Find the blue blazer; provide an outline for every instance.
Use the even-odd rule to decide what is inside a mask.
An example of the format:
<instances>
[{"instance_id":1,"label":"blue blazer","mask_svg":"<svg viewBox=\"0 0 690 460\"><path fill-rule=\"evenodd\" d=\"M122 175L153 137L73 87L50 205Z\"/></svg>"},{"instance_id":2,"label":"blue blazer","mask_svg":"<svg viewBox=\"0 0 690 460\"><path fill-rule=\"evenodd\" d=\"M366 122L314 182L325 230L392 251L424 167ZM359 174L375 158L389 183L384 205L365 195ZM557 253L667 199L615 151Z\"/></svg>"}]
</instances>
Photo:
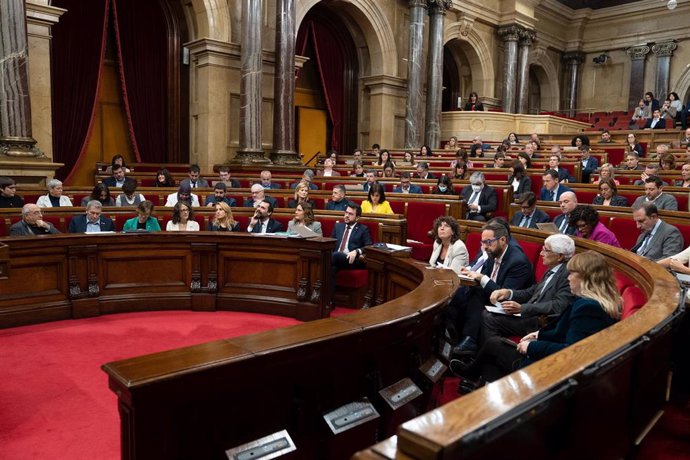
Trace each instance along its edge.
<instances>
[{"instance_id":1,"label":"blue blazer","mask_svg":"<svg viewBox=\"0 0 690 460\"><path fill-rule=\"evenodd\" d=\"M409 193L418 194L424 193L421 187L417 185L413 184L410 184L410 188ZM400 185L393 189L393 193L403 193L402 188Z\"/></svg>"},{"instance_id":2,"label":"blue blazer","mask_svg":"<svg viewBox=\"0 0 690 460\"><path fill-rule=\"evenodd\" d=\"M528 228L537 229L537 223L543 223L550 222L550 218L543 210L536 209L531 217ZM513 216L511 220L510 225L515 226L519 226L522 220L524 215L522 211L517 211Z\"/></svg>"},{"instance_id":3,"label":"blue blazer","mask_svg":"<svg viewBox=\"0 0 690 460\"><path fill-rule=\"evenodd\" d=\"M69 225L68 232L71 233L82 233L86 232L87 222L87 218L85 214L81 214L72 218ZM112 220L102 214L99 219L101 231L116 231Z\"/></svg>"},{"instance_id":4,"label":"blue blazer","mask_svg":"<svg viewBox=\"0 0 690 460\"><path fill-rule=\"evenodd\" d=\"M234 198L225 196L227 197L222 198L222 202L223 200L227 205L231 207L231 208L236 207L236 201ZM215 196L216 195L209 195L206 199L204 204L207 206L212 203L215 205L218 201Z\"/></svg>"},{"instance_id":5,"label":"blue blazer","mask_svg":"<svg viewBox=\"0 0 690 460\"><path fill-rule=\"evenodd\" d=\"M353 228L352 228L348 243L348 249L351 251L357 249L361 249L371 245L372 241L368 226L359 223L355 223ZM334 251L337 251L340 246L345 230L345 225L342 221L335 224L330 237L336 239L336 243Z\"/></svg>"},{"instance_id":6,"label":"blue blazer","mask_svg":"<svg viewBox=\"0 0 690 460\"><path fill-rule=\"evenodd\" d=\"M523 251L517 250L509 244L498 271L495 283L491 279L483 289L487 296L497 289L504 288L516 290L525 289L534 283L534 277L533 268L531 263ZM493 270L495 259L491 257L483 266L481 272L490 277Z\"/></svg>"},{"instance_id":7,"label":"blue blazer","mask_svg":"<svg viewBox=\"0 0 690 460\"><path fill-rule=\"evenodd\" d=\"M666 122L664 118L661 118L656 124L653 128L652 127L651 125L653 120L651 117L650 119L648 119L644 127L644 129L660 129L665 129L666 125Z\"/></svg>"},{"instance_id":8,"label":"blue blazer","mask_svg":"<svg viewBox=\"0 0 690 460\"><path fill-rule=\"evenodd\" d=\"M269 217L266 232L271 233L282 232L283 228L282 223L274 219ZM251 233L260 233L261 226L257 223L252 229Z\"/></svg>"},{"instance_id":9,"label":"blue blazer","mask_svg":"<svg viewBox=\"0 0 690 460\"><path fill-rule=\"evenodd\" d=\"M331 200L326 204L325 208L326 210L337 211L345 211L347 207L349 201L345 198L340 201L341 202L336 202Z\"/></svg>"},{"instance_id":10,"label":"blue blazer","mask_svg":"<svg viewBox=\"0 0 690 460\"><path fill-rule=\"evenodd\" d=\"M569 215L561 214L560 215L555 217L553 221L553 222L556 226L560 228L563 223L563 219L568 219L569 221ZM576 227L568 225L565 234L570 235L575 235L576 231Z\"/></svg>"},{"instance_id":11,"label":"blue blazer","mask_svg":"<svg viewBox=\"0 0 690 460\"><path fill-rule=\"evenodd\" d=\"M572 189L562 184L559 184L556 191L556 201L558 201L563 193L568 192L572 192ZM551 193L543 186L540 193L540 200L545 201L555 201L550 197Z\"/></svg>"}]
</instances>

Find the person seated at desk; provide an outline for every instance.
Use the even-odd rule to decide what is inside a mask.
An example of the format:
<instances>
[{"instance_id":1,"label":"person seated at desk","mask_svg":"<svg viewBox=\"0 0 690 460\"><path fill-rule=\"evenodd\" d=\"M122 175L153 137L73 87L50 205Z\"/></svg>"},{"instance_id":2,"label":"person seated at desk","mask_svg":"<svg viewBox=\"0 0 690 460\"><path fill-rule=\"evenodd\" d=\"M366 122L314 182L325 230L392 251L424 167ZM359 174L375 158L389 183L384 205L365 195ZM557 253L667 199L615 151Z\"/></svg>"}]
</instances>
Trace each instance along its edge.
<instances>
[{"instance_id":1,"label":"person seated at desk","mask_svg":"<svg viewBox=\"0 0 690 460\"><path fill-rule=\"evenodd\" d=\"M293 182L290 186L291 189L295 189L300 183L305 182L308 184L310 190L318 190L318 186L313 183L314 176L314 172L310 169L305 170L301 179L297 182Z\"/></svg>"},{"instance_id":2,"label":"person seated at desk","mask_svg":"<svg viewBox=\"0 0 690 460\"><path fill-rule=\"evenodd\" d=\"M110 194L109 189L107 185L103 183L98 183L94 188L89 196L83 198L81 202L81 206L84 207L91 201L96 200L100 202L104 206L115 206L115 201Z\"/></svg>"},{"instance_id":3,"label":"person seated at desk","mask_svg":"<svg viewBox=\"0 0 690 460\"><path fill-rule=\"evenodd\" d=\"M35 204L28 203L22 207L22 219L11 226L9 230L9 236L33 236L53 234L59 234L60 232L49 222L43 221L41 208Z\"/></svg>"},{"instance_id":4,"label":"person seated at desk","mask_svg":"<svg viewBox=\"0 0 690 460\"><path fill-rule=\"evenodd\" d=\"M257 233L261 234L266 233L274 233L283 231L282 224L271 217L274 209L270 202L264 200L256 207L255 212L251 219L247 228L247 232L252 233Z\"/></svg>"},{"instance_id":5,"label":"person seated at desk","mask_svg":"<svg viewBox=\"0 0 690 460\"><path fill-rule=\"evenodd\" d=\"M490 186L485 184L485 176L480 172L474 172L470 177L470 186L464 186L460 194L466 203L467 211L467 220L486 221L488 214L496 211L497 205L497 198L495 190Z\"/></svg>"},{"instance_id":6,"label":"person seated at desk","mask_svg":"<svg viewBox=\"0 0 690 460\"><path fill-rule=\"evenodd\" d=\"M599 215L597 211L589 205L578 205L571 213L569 220L569 225L576 228L576 236L593 241L595 241L616 247L621 248L621 246L615 235L599 221Z\"/></svg>"},{"instance_id":7,"label":"person seated at desk","mask_svg":"<svg viewBox=\"0 0 690 460\"><path fill-rule=\"evenodd\" d=\"M556 171L558 175L558 179L559 183L575 182L575 178L571 176L571 175L567 169L559 167L561 158L560 155L552 153L549 158L548 169Z\"/></svg>"},{"instance_id":8,"label":"person seated at desk","mask_svg":"<svg viewBox=\"0 0 690 460\"><path fill-rule=\"evenodd\" d=\"M533 192L530 191L523 193L517 201L520 206L521 210L516 212L511 220L510 225L523 228L538 229L537 223L543 223L550 222L550 218L544 211L537 209L536 201L537 202L536 196Z\"/></svg>"},{"instance_id":9,"label":"person seated at desk","mask_svg":"<svg viewBox=\"0 0 690 460\"><path fill-rule=\"evenodd\" d=\"M160 168L156 174L156 179L154 183L154 187L164 187L166 188L171 187L175 187L175 182L170 173L166 168Z\"/></svg>"},{"instance_id":10,"label":"person seated at desk","mask_svg":"<svg viewBox=\"0 0 690 460\"><path fill-rule=\"evenodd\" d=\"M449 177L444 174L437 180L437 184L432 191L432 194L439 195L446 195L455 196L457 195L453 187L452 181Z\"/></svg>"},{"instance_id":11,"label":"person seated at desk","mask_svg":"<svg viewBox=\"0 0 690 460\"><path fill-rule=\"evenodd\" d=\"M394 214L389 202L385 199L385 189L380 183L376 182L369 189L367 199L363 201L361 207L362 209L362 213L390 214Z\"/></svg>"},{"instance_id":12,"label":"person seated at desk","mask_svg":"<svg viewBox=\"0 0 690 460\"><path fill-rule=\"evenodd\" d=\"M435 175L429 172L429 168L428 163L424 162L419 162L416 167L416 173L418 178L423 179L436 179Z\"/></svg>"},{"instance_id":13,"label":"person seated at desk","mask_svg":"<svg viewBox=\"0 0 690 460\"><path fill-rule=\"evenodd\" d=\"M433 230L434 239L432 255L429 260L429 266L436 267L449 268L460 275L461 268L468 265L469 259L469 255L466 247L464 243L460 238L460 230L458 222L451 216L441 216L435 219Z\"/></svg>"},{"instance_id":14,"label":"person seated at desk","mask_svg":"<svg viewBox=\"0 0 690 460\"><path fill-rule=\"evenodd\" d=\"M335 162L330 158L326 158L323 163L324 167L323 170L317 171L317 176L322 177L330 177L341 176L340 172L334 170Z\"/></svg>"},{"instance_id":15,"label":"person seated at desk","mask_svg":"<svg viewBox=\"0 0 690 460\"><path fill-rule=\"evenodd\" d=\"M599 190L599 194L594 199L592 204L594 205L627 207L628 203L627 198L618 195L617 185L611 177L606 179L601 179L598 186Z\"/></svg>"},{"instance_id":16,"label":"person seated at desk","mask_svg":"<svg viewBox=\"0 0 690 460\"><path fill-rule=\"evenodd\" d=\"M126 174L131 173L132 169L127 167L123 155L119 154L115 154L111 159L111 165L107 166L104 173L111 174L115 165L119 165L124 168Z\"/></svg>"},{"instance_id":17,"label":"person seated at desk","mask_svg":"<svg viewBox=\"0 0 690 460\"><path fill-rule=\"evenodd\" d=\"M218 202L215 208L215 214L207 226L207 231L213 231L228 232L232 231L236 232L241 230L239 222L235 221L230 207L224 202Z\"/></svg>"},{"instance_id":18,"label":"person seated at desk","mask_svg":"<svg viewBox=\"0 0 690 460\"><path fill-rule=\"evenodd\" d=\"M383 170L383 177L386 178L392 178L396 177L396 174L395 165L393 162L389 161L384 165Z\"/></svg>"},{"instance_id":19,"label":"person seated at desk","mask_svg":"<svg viewBox=\"0 0 690 460\"><path fill-rule=\"evenodd\" d=\"M230 170L228 166L222 166L218 168L219 176L219 182L223 182L226 186L226 190L228 188L241 188L241 184L237 179L231 178ZM280 188L279 186L274 188ZM273 188L275 187L270 187Z\"/></svg>"},{"instance_id":20,"label":"person seated at desk","mask_svg":"<svg viewBox=\"0 0 690 460\"><path fill-rule=\"evenodd\" d=\"M266 201L271 204L273 208L277 207L277 201L275 198L265 195L265 190L263 186L259 184L253 184L250 189L252 197L244 200L243 207L257 208L261 202Z\"/></svg>"},{"instance_id":21,"label":"person seated at desk","mask_svg":"<svg viewBox=\"0 0 690 460\"><path fill-rule=\"evenodd\" d=\"M362 214L362 210L360 206L353 202L349 202L343 217L343 222L337 222L332 230L331 237L337 241L331 258L332 270L331 269L333 292L335 291L336 281L338 270L360 269L367 268L361 257L364 253L366 247L371 245L372 241L369 229L366 225L362 225L358 221Z\"/></svg>"},{"instance_id":22,"label":"person seated at desk","mask_svg":"<svg viewBox=\"0 0 690 460\"><path fill-rule=\"evenodd\" d=\"M360 160L355 160L352 165L353 173L349 176L352 177L357 177L364 178L366 174L364 169L363 162Z\"/></svg>"},{"instance_id":23,"label":"person seated at desk","mask_svg":"<svg viewBox=\"0 0 690 460\"><path fill-rule=\"evenodd\" d=\"M367 169L364 176L366 180L364 184L363 185L363 191L368 192L373 184L377 182L377 180L376 171L372 169Z\"/></svg>"},{"instance_id":24,"label":"person seated at desk","mask_svg":"<svg viewBox=\"0 0 690 460\"><path fill-rule=\"evenodd\" d=\"M71 220L68 229L68 233L88 233L111 232L115 231L115 227L113 221L108 217L102 215L102 205L100 201L96 200L91 200L86 205L85 214L74 216Z\"/></svg>"},{"instance_id":25,"label":"person seated at desk","mask_svg":"<svg viewBox=\"0 0 690 460\"><path fill-rule=\"evenodd\" d=\"M136 182L132 181L126 181L122 188L122 193L117 197L115 205L119 207L138 206L141 202L145 201L145 197L141 194L136 193L137 187Z\"/></svg>"},{"instance_id":26,"label":"person seated at desk","mask_svg":"<svg viewBox=\"0 0 690 460\"><path fill-rule=\"evenodd\" d=\"M589 145L584 145L580 147L581 157L581 165L582 183L589 183L591 174L597 170L598 166L598 160L590 155L590 149Z\"/></svg>"},{"instance_id":27,"label":"person seated at desk","mask_svg":"<svg viewBox=\"0 0 690 460\"><path fill-rule=\"evenodd\" d=\"M278 189L282 188L279 183L272 183L272 174L270 170L263 170L260 174L260 184L266 189Z\"/></svg>"},{"instance_id":28,"label":"person seated at desk","mask_svg":"<svg viewBox=\"0 0 690 460\"><path fill-rule=\"evenodd\" d=\"M314 201L309 199L309 184L302 182L295 187L294 197L288 200L287 208L296 208L297 205L301 203L308 203L313 209L314 205Z\"/></svg>"},{"instance_id":29,"label":"person seated at desk","mask_svg":"<svg viewBox=\"0 0 690 460\"><path fill-rule=\"evenodd\" d=\"M542 179L543 185L540 194L540 201L552 201L556 202L559 201L560 197L563 193L573 191L568 187L559 183L558 174L555 170L550 169L545 171Z\"/></svg>"},{"instance_id":30,"label":"person seated at desk","mask_svg":"<svg viewBox=\"0 0 690 460\"><path fill-rule=\"evenodd\" d=\"M180 183L181 187L183 185L189 186L191 189L200 188L208 188L209 184L207 180L200 177L200 167L193 163L190 167L188 174L188 178L182 180Z\"/></svg>"},{"instance_id":31,"label":"person seated at desk","mask_svg":"<svg viewBox=\"0 0 690 460\"><path fill-rule=\"evenodd\" d=\"M154 205L151 201L146 200L137 205L137 210L138 216L127 220L123 227L123 231L129 231L144 230L150 232L154 232L161 231L161 229L157 219L152 216Z\"/></svg>"},{"instance_id":32,"label":"person seated at desk","mask_svg":"<svg viewBox=\"0 0 690 460\"><path fill-rule=\"evenodd\" d=\"M228 206L232 207L236 207L236 201L234 198L225 196L227 190L225 182L217 182L214 186L214 194L206 196L205 205L207 207L215 207L217 203L221 202L225 202Z\"/></svg>"},{"instance_id":33,"label":"person seated at desk","mask_svg":"<svg viewBox=\"0 0 690 460\"><path fill-rule=\"evenodd\" d=\"M200 203L197 195L192 193L189 185L182 185L182 183L179 187L177 192L168 195L166 200L165 207L172 207L179 201L190 201L193 207L199 207Z\"/></svg>"},{"instance_id":34,"label":"person seated at desk","mask_svg":"<svg viewBox=\"0 0 690 460\"><path fill-rule=\"evenodd\" d=\"M333 186L331 201L330 199L325 205L325 209L331 211L344 211L347 206L348 200L346 197L346 189L344 185L338 184L338 185Z\"/></svg>"},{"instance_id":35,"label":"person seated at desk","mask_svg":"<svg viewBox=\"0 0 690 460\"><path fill-rule=\"evenodd\" d=\"M665 222L659 218L658 209L655 204L647 202L632 206L632 216L636 223L637 227L641 232L635 244L630 250L636 254L651 260L657 260L669 257L681 251L683 247L683 237L678 228Z\"/></svg>"},{"instance_id":36,"label":"person seated at desk","mask_svg":"<svg viewBox=\"0 0 690 460\"><path fill-rule=\"evenodd\" d=\"M166 223L166 231L200 231L200 226L193 218L193 210L190 203L187 201L178 201L173 208L172 219Z\"/></svg>"},{"instance_id":37,"label":"person seated at desk","mask_svg":"<svg viewBox=\"0 0 690 460\"><path fill-rule=\"evenodd\" d=\"M650 177L655 177L659 175L660 165L657 163L647 163L644 168L643 172L641 173L640 178L634 181L633 185L644 185L646 180ZM667 183L662 181L662 184L665 186L670 185Z\"/></svg>"},{"instance_id":38,"label":"person seated at desk","mask_svg":"<svg viewBox=\"0 0 690 460\"><path fill-rule=\"evenodd\" d=\"M516 200L521 198L523 194L531 190L531 178L526 173L525 167L522 161L515 159L510 166L511 174L508 179L508 185L513 188L513 195Z\"/></svg>"},{"instance_id":39,"label":"person seated at desk","mask_svg":"<svg viewBox=\"0 0 690 460\"><path fill-rule=\"evenodd\" d=\"M578 203L577 198L574 192L571 191L562 193L560 200L560 204L561 214L553 218L553 222L559 230L560 233L570 235L574 235L576 232L576 227L570 225L570 215L576 207Z\"/></svg>"},{"instance_id":40,"label":"person seated at desk","mask_svg":"<svg viewBox=\"0 0 690 460\"><path fill-rule=\"evenodd\" d=\"M9 177L0 177L0 208L15 208L20 209L25 205L24 200L16 194L16 184L15 180Z\"/></svg>"},{"instance_id":41,"label":"person seated at desk","mask_svg":"<svg viewBox=\"0 0 690 460\"><path fill-rule=\"evenodd\" d=\"M494 156L494 162L492 166L494 168L504 168L505 166L506 157L505 153L501 151L497 151L497 152Z\"/></svg>"},{"instance_id":42,"label":"person seated at desk","mask_svg":"<svg viewBox=\"0 0 690 460\"><path fill-rule=\"evenodd\" d=\"M567 264L569 285L574 298L558 318L540 329L523 336L517 346L500 337L494 337L486 341L477 357L466 366L458 366L456 361L451 364L453 370L463 367L461 374L467 377L478 377L477 381L462 382L459 391L466 394L487 382L496 380L513 371L523 367L563 349L614 324L621 318L622 308L622 299L617 289L613 270L604 256L594 251L588 251L573 256Z\"/></svg>"},{"instance_id":43,"label":"person seated at desk","mask_svg":"<svg viewBox=\"0 0 690 460\"><path fill-rule=\"evenodd\" d=\"M645 181L645 194L637 198L633 204L634 207L643 203L653 203L658 209L676 211L678 210L678 206L676 198L672 195L663 193L664 182L657 176L649 176Z\"/></svg>"},{"instance_id":44,"label":"person seated at desk","mask_svg":"<svg viewBox=\"0 0 690 460\"><path fill-rule=\"evenodd\" d=\"M601 134L600 140L597 142L600 144L608 144L613 142L609 130L605 129L604 129Z\"/></svg>"},{"instance_id":45,"label":"person seated at desk","mask_svg":"<svg viewBox=\"0 0 690 460\"><path fill-rule=\"evenodd\" d=\"M51 179L48 183L48 194L43 196L39 197L36 203L39 207L71 207L72 205L71 200L65 195L63 195L63 183L57 179Z\"/></svg>"},{"instance_id":46,"label":"person seated at desk","mask_svg":"<svg viewBox=\"0 0 690 460\"><path fill-rule=\"evenodd\" d=\"M303 202L305 203L300 203L296 206L294 218L288 222L288 234L296 234L295 227L301 226L307 228L320 236L323 236L322 228L320 222L315 221L313 209L309 203Z\"/></svg>"},{"instance_id":47,"label":"person seated at desk","mask_svg":"<svg viewBox=\"0 0 690 460\"><path fill-rule=\"evenodd\" d=\"M644 125L644 129L665 129L666 124L665 120L661 118L661 114L660 109L656 108L653 112L652 118L647 120L646 124Z\"/></svg>"},{"instance_id":48,"label":"person seated at desk","mask_svg":"<svg viewBox=\"0 0 690 460\"><path fill-rule=\"evenodd\" d=\"M605 163L600 166L599 172L599 179L592 182L594 185L598 185L602 180L610 179L613 180L616 185L620 185L619 181L615 179L615 170L614 166L610 163Z\"/></svg>"},{"instance_id":49,"label":"person seated at desk","mask_svg":"<svg viewBox=\"0 0 690 460\"><path fill-rule=\"evenodd\" d=\"M126 182L130 181L134 181L134 179L128 178L126 176L126 170L123 166L119 164L115 164L112 168L112 176L105 179L101 182L110 188L121 188Z\"/></svg>"},{"instance_id":50,"label":"person seated at desk","mask_svg":"<svg viewBox=\"0 0 690 460\"><path fill-rule=\"evenodd\" d=\"M681 166L681 179L679 179L674 182L674 186L686 188L690 188L690 163L686 163Z\"/></svg>"},{"instance_id":51,"label":"person seated at desk","mask_svg":"<svg viewBox=\"0 0 690 460\"><path fill-rule=\"evenodd\" d=\"M411 174L406 171L401 174L400 180L400 184L393 189L393 193L416 194L420 194L424 192L421 187L417 185L411 183Z\"/></svg>"}]
</instances>

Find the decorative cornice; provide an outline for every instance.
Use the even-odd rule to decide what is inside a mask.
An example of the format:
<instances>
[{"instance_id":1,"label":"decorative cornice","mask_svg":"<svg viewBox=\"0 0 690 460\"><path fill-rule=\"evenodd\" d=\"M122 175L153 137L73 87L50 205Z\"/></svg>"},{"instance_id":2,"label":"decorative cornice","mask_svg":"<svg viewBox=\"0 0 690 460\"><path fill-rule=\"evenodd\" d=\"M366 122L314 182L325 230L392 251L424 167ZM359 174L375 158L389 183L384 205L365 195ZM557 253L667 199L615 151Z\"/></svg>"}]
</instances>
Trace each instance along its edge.
<instances>
[{"instance_id":1,"label":"decorative cornice","mask_svg":"<svg viewBox=\"0 0 690 460\"><path fill-rule=\"evenodd\" d=\"M646 56L650 51L650 47L646 45L637 45L627 49L626 52L630 57L631 60L645 60Z\"/></svg>"},{"instance_id":2,"label":"decorative cornice","mask_svg":"<svg viewBox=\"0 0 690 460\"><path fill-rule=\"evenodd\" d=\"M677 49L677 44L673 41L668 41L670 42L656 43L651 47L652 51L657 57L672 56L675 49Z\"/></svg>"},{"instance_id":3,"label":"decorative cornice","mask_svg":"<svg viewBox=\"0 0 690 460\"><path fill-rule=\"evenodd\" d=\"M518 41L520 37L520 33L523 28L519 26L515 25L511 25L507 26L501 27L497 30L498 35L506 42L511 41Z\"/></svg>"},{"instance_id":4,"label":"decorative cornice","mask_svg":"<svg viewBox=\"0 0 690 460\"><path fill-rule=\"evenodd\" d=\"M536 38L536 32L533 30L522 28L519 32L519 44L522 46L531 46Z\"/></svg>"},{"instance_id":5,"label":"decorative cornice","mask_svg":"<svg viewBox=\"0 0 690 460\"><path fill-rule=\"evenodd\" d=\"M460 24L459 30L459 34L463 37L468 37L474 25L475 17L470 17L466 14L462 14L462 16L458 18L457 22Z\"/></svg>"}]
</instances>

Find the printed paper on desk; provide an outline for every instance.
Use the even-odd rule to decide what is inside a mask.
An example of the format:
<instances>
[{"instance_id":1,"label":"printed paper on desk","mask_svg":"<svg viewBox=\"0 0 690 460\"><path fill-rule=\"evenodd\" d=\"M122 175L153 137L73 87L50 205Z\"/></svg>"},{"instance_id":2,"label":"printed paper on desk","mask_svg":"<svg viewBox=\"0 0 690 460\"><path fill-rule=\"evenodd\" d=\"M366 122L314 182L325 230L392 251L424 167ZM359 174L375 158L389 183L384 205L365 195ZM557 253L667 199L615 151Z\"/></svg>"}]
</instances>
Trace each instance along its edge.
<instances>
[{"instance_id":1,"label":"printed paper on desk","mask_svg":"<svg viewBox=\"0 0 690 460\"><path fill-rule=\"evenodd\" d=\"M522 316L518 313L513 315L511 314L506 312L500 303L501 302L497 302L493 305L485 305L486 310L490 312L499 314L515 316Z\"/></svg>"}]
</instances>

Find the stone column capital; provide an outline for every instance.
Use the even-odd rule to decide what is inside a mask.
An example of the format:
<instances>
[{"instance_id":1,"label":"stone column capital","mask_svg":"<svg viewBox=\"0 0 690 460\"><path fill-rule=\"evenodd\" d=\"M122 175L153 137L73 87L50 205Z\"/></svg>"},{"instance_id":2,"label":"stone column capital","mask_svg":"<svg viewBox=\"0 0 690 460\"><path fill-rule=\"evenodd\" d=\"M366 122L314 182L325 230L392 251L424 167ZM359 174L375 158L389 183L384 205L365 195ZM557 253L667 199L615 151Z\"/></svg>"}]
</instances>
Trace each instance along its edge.
<instances>
[{"instance_id":1,"label":"stone column capital","mask_svg":"<svg viewBox=\"0 0 690 460\"><path fill-rule=\"evenodd\" d=\"M412 8L421 7L426 9L428 6L427 0L409 0L408 4L409 8Z\"/></svg>"},{"instance_id":2,"label":"stone column capital","mask_svg":"<svg viewBox=\"0 0 690 460\"><path fill-rule=\"evenodd\" d=\"M658 57L668 56L672 56L675 49L677 49L677 45L674 41L665 42L659 43L654 44L651 49L654 54Z\"/></svg>"},{"instance_id":3,"label":"stone column capital","mask_svg":"<svg viewBox=\"0 0 690 460\"><path fill-rule=\"evenodd\" d=\"M502 38L504 42L508 42L513 41L517 42L520 37L520 33L522 29L519 25L512 25L500 27L497 31L498 35Z\"/></svg>"},{"instance_id":4,"label":"stone column capital","mask_svg":"<svg viewBox=\"0 0 690 460\"><path fill-rule=\"evenodd\" d=\"M646 59L646 55L650 52L650 47L646 45L637 45L627 49L626 52L630 57L631 60L642 60Z\"/></svg>"},{"instance_id":5,"label":"stone column capital","mask_svg":"<svg viewBox=\"0 0 690 460\"><path fill-rule=\"evenodd\" d=\"M569 52L565 53L562 57L562 61L569 65L576 64L580 64L584 62L585 54L579 51L575 51L573 52Z\"/></svg>"},{"instance_id":6,"label":"stone column capital","mask_svg":"<svg viewBox=\"0 0 690 460\"><path fill-rule=\"evenodd\" d=\"M522 46L527 46L527 47L531 46L536 39L536 32L533 30L523 28L518 31L519 39L519 45Z\"/></svg>"},{"instance_id":7,"label":"stone column capital","mask_svg":"<svg viewBox=\"0 0 690 460\"><path fill-rule=\"evenodd\" d=\"M439 14L444 15L446 11L452 7L452 0L427 0L430 15L431 14Z\"/></svg>"}]
</instances>

